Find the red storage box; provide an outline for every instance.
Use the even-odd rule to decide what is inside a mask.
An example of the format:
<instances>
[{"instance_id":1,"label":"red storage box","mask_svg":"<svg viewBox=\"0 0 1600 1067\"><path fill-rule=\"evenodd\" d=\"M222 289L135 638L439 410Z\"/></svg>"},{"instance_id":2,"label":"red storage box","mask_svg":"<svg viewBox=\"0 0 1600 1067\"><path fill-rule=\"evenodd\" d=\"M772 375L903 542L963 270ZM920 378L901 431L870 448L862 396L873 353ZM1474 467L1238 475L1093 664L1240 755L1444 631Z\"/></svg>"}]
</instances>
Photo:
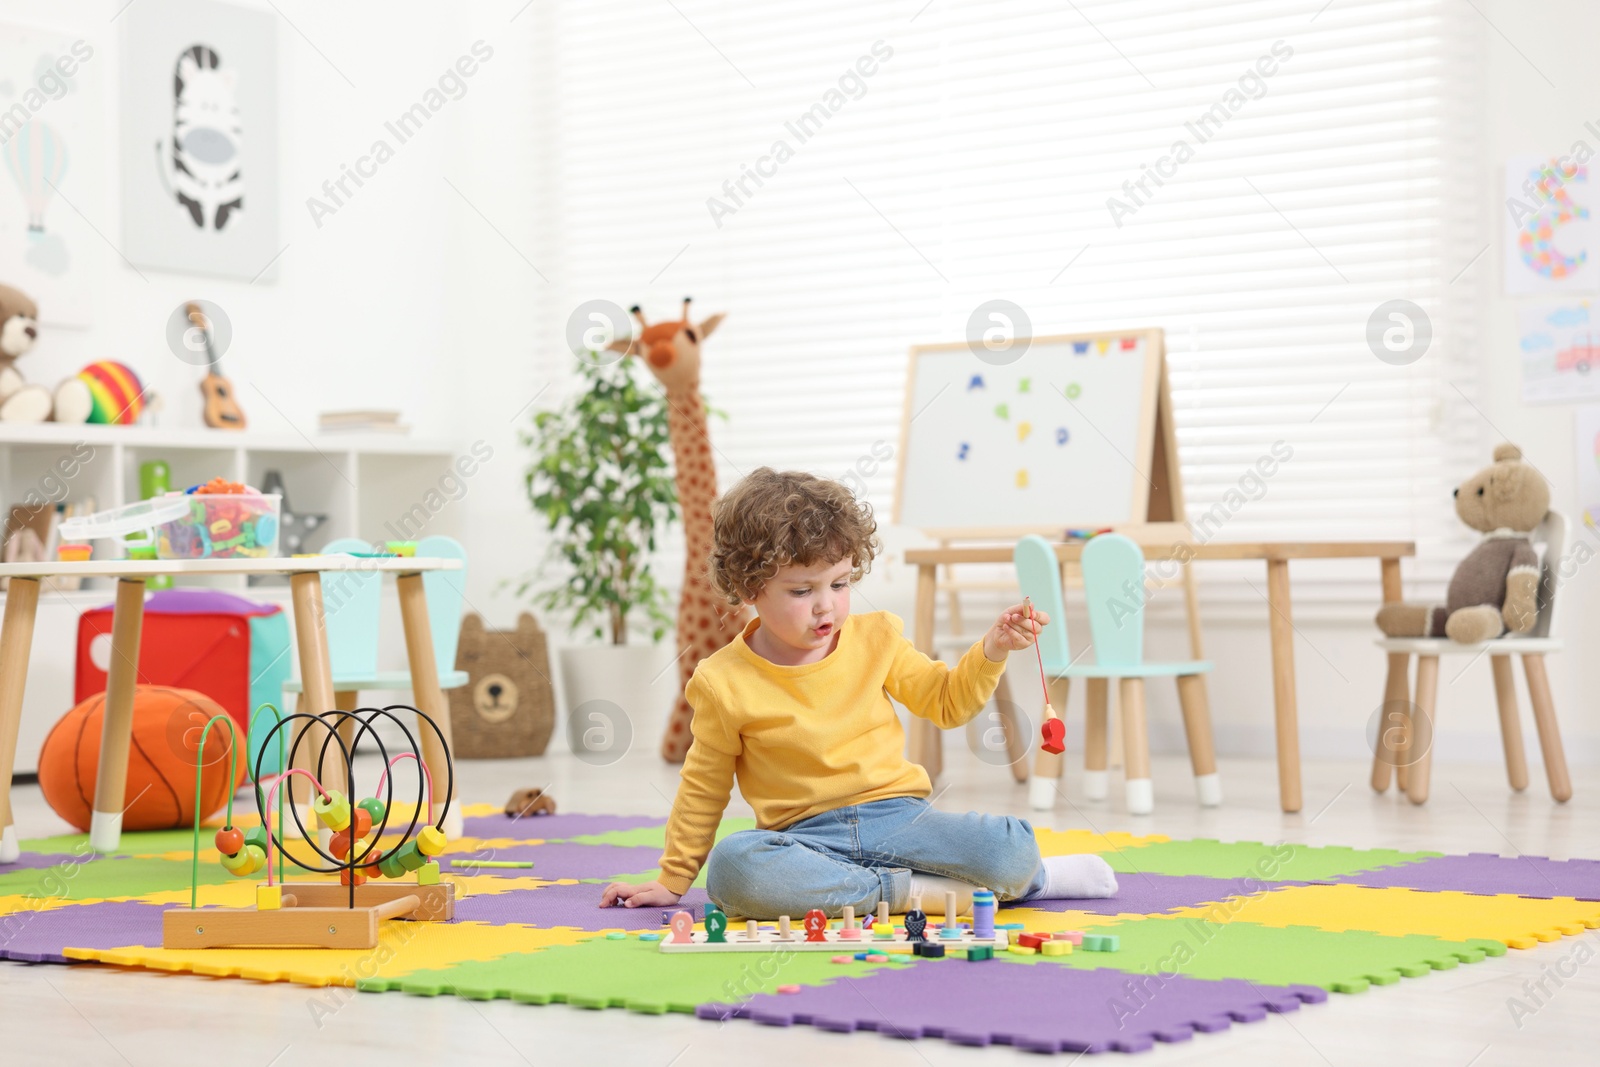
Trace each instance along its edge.
<instances>
[{"instance_id":1,"label":"red storage box","mask_svg":"<svg viewBox=\"0 0 1600 1067\"><path fill-rule=\"evenodd\" d=\"M263 700L277 704L292 666L288 650L288 623L281 608L212 589L173 589L156 592L146 598L140 647L138 683L195 690L215 700L232 718L242 740L247 738L250 714ZM75 701L80 702L107 689L113 611L110 605L84 612L80 618L76 650Z\"/></svg>"}]
</instances>

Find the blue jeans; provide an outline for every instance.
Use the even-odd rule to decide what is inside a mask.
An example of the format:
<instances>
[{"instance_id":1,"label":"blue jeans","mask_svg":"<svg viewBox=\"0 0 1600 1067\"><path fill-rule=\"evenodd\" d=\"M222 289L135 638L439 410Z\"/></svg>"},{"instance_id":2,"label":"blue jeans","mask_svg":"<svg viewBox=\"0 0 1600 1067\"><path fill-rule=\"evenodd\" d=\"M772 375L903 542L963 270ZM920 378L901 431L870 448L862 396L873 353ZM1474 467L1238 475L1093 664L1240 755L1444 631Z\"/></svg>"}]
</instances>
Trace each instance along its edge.
<instances>
[{"instance_id":1,"label":"blue jeans","mask_svg":"<svg viewBox=\"0 0 1600 1067\"><path fill-rule=\"evenodd\" d=\"M1021 818L974 813L956 814L937 811L923 798L901 797L842 807L800 821L780 830L735 831L716 844L707 860L707 895L729 915L770 920L786 914L798 921L809 909L818 908L837 918L846 904L863 916L886 900L895 913L907 910L912 871L941 875L991 889L999 900L1025 900L1042 894L1047 881L1031 825ZM924 910L941 908L938 901L924 901Z\"/></svg>"}]
</instances>

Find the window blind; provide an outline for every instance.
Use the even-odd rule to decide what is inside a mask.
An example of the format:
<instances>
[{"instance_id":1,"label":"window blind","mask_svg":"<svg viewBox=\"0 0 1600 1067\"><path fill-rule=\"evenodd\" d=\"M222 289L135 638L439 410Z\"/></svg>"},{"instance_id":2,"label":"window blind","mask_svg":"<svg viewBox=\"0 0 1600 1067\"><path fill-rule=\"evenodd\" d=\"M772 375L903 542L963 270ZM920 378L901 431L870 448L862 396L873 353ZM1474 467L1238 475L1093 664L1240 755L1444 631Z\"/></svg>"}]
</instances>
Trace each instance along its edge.
<instances>
[{"instance_id":1,"label":"window blind","mask_svg":"<svg viewBox=\"0 0 1600 1067\"><path fill-rule=\"evenodd\" d=\"M1422 585L1442 580L1461 547L1448 489L1484 461L1492 430L1475 409L1476 294L1494 278L1478 208L1481 20L1471 7L1446 0L1240 0L865 0L751 4L684 0L647 4L554 0L526 10L540 44L531 100L530 257L547 277L529 307L537 337L561 337L573 308L599 297L667 318L690 293L700 314L730 313L705 350L704 393L730 417L711 426L722 486L763 463L839 476L853 469L885 520L891 508L899 434L908 346L963 338L973 308L998 297L1023 307L1035 335L1152 325L1165 328L1185 493L1191 518L1215 506L1278 441L1293 453L1211 536L1229 539L1394 537L1418 540ZM1420 307L1432 336L1424 355L1405 366L1380 360L1368 340L1374 312L1395 299ZM1312 565L1297 569L1297 605L1321 598L1371 607L1376 585ZM571 358L552 343L542 355L555 375Z\"/></svg>"}]
</instances>

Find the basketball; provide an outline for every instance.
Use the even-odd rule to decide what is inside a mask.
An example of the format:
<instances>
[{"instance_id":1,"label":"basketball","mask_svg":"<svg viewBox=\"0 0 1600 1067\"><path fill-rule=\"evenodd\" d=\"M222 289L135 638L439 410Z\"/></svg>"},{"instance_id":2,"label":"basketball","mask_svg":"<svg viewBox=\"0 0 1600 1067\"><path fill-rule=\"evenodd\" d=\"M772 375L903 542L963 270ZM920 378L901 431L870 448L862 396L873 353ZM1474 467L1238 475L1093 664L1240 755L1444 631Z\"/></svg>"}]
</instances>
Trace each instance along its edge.
<instances>
[{"instance_id":1,"label":"basketball","mask_svg":"<svg viewBox=\"0 0 1600 1067\"><path fill-rule=\"evenodd\" d=\"M227 715L215 701L198 691L140 684L134 698L122 829L129 831L171 829L192 825L194 819L196 762L201 729L213 715ZM62 717L46 737L38 765L38 783L48 804L60 817L81 831L89 831L99 759L105 697L103 692L85 699ZM229 781L231 732L220 722L207 735L201 777L201 818L220 810L234 787L246 777L244 748L239 752L237 781Z\"/></svg>"}]
</instances>

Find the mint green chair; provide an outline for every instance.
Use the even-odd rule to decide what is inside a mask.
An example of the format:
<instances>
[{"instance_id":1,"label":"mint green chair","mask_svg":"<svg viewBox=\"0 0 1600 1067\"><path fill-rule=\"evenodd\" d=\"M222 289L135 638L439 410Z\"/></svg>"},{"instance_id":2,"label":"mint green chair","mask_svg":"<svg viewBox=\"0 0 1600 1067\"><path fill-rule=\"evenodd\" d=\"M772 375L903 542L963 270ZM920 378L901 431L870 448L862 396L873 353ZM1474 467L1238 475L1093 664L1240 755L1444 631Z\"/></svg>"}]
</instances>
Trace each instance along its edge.
<instances>
[{"instance_id":1,"label":"mint green chair","mask_svg":"<svg viewBox=\"0 0 1600 1067\"><path fill-rule=\"evenodd\" d=\"M1062 682L1059 701L1052 694L1052 706L1065 709L1065 681L1078 676L1086 681L1085 796L1102 800L1109 792L1106 743L1109 680L1118 678L1126 773L1126 797L1130 813L1147 814L1153 810L1153 784L1150 778L1144 683L1148 677L1176 677L1200 804L1210 807L1222 803L1220 780L1216 772L1211 725L1202 676L1213 667L1208 661L1146 662L1143 655L1144 610L1146 599L1143 553L1136 542L1122 535L1105 533L1087 542L1081 560L1094 657L1092 664L1072 656L1066 626L1060 567L1050 542L1034 534L1020 539L1013 553L1021 589L1042 611L1062 624L1044 627L1038 643L1047 677ZM1030 805L1039 811L1051 808L1062 757L1040 751L1030 789Z\"/></svg>"},{"instance_id":2,"label":"mint green chair","mask_svg":"<svg viewBox=\"0 0 1600 1067\"><path fill-rule=\"evenodd\" d=\"M378 666L379 622L383 574L379 572L330 572L323 577L323 594L331 673L338 708L355 708L362 690L410 690L410 670L380 670ZM454 669L464 600L466 552L454 538L434 536L417 541L416 555L463 560L462 570L425 572L422 577L441 688L448 690L468 684L468 673ZM327 554L372 552L372 545L355 537L333 541L321 551ZM300 694L304 687L299 677L286 681L284 693Z\"/></svg>"}]
</instances>

